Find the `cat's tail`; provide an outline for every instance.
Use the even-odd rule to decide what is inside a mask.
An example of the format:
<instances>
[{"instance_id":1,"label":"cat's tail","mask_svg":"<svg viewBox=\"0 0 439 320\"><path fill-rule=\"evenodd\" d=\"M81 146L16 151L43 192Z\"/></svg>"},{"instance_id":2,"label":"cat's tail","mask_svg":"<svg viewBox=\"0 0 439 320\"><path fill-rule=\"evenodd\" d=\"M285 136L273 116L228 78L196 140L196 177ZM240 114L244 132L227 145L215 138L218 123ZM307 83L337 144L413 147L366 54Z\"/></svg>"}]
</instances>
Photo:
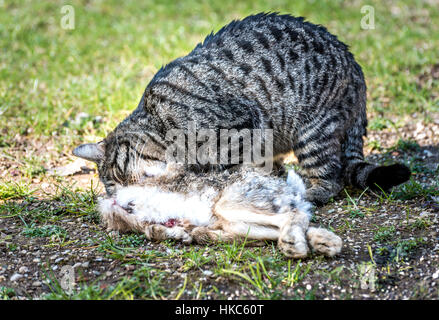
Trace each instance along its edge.
<instances>
[{"instance_id":1,"label":"cat's tail","mask_svg":"<svg viewBox=\"0 0 439 320\"><path fill-rule=\"evenodd\" d=\"M378 166L364 161L363 150L363 138L366 134L367 121L365 111L357 119L355 124L347 131L346 137L346 141L343 147L343 155L346 166L344 169L344 178L346 184L363 189L367 187L373 190L387 190L394 186L398 185L409 180L411 173L410 169L406 166L398 163L386 166Z\"/></svg>"},{"instance_id":2,"label":"cat's tail","mask_svg":"<svg viewBox=\"0 0 439 320\"><path fill-rule=\"evenodd\" d=\"M411 177L411 171L407 166L398 163L386 166L378 166L362 161L360 162L350 163L346 171L346 177L350 185L363 189L367 187L373 190L379 190L381 189L385 191L396 185L406 182Z\"/></svg>"}]
</instances>

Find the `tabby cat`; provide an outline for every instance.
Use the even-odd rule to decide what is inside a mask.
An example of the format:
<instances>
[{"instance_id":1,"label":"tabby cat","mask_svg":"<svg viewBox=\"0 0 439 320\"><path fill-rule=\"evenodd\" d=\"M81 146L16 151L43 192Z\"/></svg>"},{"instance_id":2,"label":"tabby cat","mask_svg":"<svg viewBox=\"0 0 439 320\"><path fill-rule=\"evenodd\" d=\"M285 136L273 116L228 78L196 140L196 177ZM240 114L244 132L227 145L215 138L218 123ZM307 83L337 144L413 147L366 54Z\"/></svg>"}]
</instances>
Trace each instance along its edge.
<instances>
[{"instance_id":1,"label":"tabby cat","mask_svg":"<svg viewBox=\"0 0 439 320\"><path fill-rule=\"evenodd\" d=\"M172 181L163 182L160 178L151 178L142 186L121 187L114 196L99 201L99 210L103 221L109 230L125 232L135 231L144 233L149 240L173 239L188 244L193 242L203 244L221 241L230 242L237 241L252 245L263 245L266 240L277 241L279 248L288 258L305 258L309 252L309 245L319 253L332 257L341 251L342 239L327 229L309 226L311 215L311 204L304 200L305 188L302 180L293 170L289 170L287 181L257 169L242 167L230 172L227 169L219 172L211 171L204 173L186 172Z\"/></svg>"},{"instance_id":2,"label":"tabby cat","mask_svg":"<svg viewBox=\"0 0 439 320\"><path fill-rule=\"evenodd\" d=\"M229 24L215 34L211 34L188 55L175 60L159 70L148 85L137 108L102 141L95 144L84 144L74 150L74 155L97 162L100 177L109 195L113 194L118 186L137 183L156 175L171 175L175 166L165 162L165 151L170 142L165 138L169 129L187 129L190 123L195 123L197 128L222 129L273 129L273 155L278 156L293 151L299 161L300 173L307 186L307 199L318 204L325 203L347 184L361 188L386 189L404 182L410 178L410 170L404 165L377 166L364 161L363 150L363 138L366 134L366 86L362 70L346 46L323 27L289 15L259 13Z\"/></svg>"}]
</instances>

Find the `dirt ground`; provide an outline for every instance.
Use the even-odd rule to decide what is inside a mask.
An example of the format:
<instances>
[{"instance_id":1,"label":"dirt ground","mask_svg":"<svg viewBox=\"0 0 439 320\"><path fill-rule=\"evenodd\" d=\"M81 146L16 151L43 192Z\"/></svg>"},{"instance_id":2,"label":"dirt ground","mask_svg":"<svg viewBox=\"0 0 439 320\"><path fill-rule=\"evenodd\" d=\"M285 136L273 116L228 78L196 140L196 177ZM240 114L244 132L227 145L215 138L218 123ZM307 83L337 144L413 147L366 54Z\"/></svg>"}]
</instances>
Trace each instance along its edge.
<instances>
[{"instance_id":1,"label":"dirt ground","mask_svg":"<svg viewBox=\"0 0 439 320\"><path fill-rule=\"evenodd\" d=\"M273 244L263 248L248 248L235 255L228 253L229 248L218 246L209 247L189 246L171 242L151 243L140 236L108 234L99 223L94 206L95 195L74 198L73 191L60 191L59 182L76 183L75 188L90 189L90 180L101 191L96 173L91 171L60 178L46 173L30 180L30 189L39 188L35 193L0 201L0 295L5 299L79 298L84 299L108 298L217 299L439 299L439 189L438 185L439 161L439 119L426 124L414 118L399 129L389 128L370 132L365 143L365 150L369 161L379 163L405 162L414 170L412 181L395 189L391 195L375 194L348 189L328 204L316 209L313 223L331 228L342 237L344 244L341 254L331 259L312 254L307 260L290 262L299 272L292 274L287 259L282 257ZM260 277L261 283L249 281L220 267L218 260L229 259L228 269L252 275L248 261L262 257L269 273ZM47 143L24 139L9 152L18 159L34 152L54 152ZM19 171L20 161L3 158L0 166L4 176L21 178ZM48 159L47 167L64 165L72 161L71 155L66 154ZM71 270L73 275L76 295L69 296L62 285ZM128 296L115 291L118 286L130 292ZM289 275L297 276L294 282ZM48 225L52 228L41 228Z\"/></svg>"}]
</instances>

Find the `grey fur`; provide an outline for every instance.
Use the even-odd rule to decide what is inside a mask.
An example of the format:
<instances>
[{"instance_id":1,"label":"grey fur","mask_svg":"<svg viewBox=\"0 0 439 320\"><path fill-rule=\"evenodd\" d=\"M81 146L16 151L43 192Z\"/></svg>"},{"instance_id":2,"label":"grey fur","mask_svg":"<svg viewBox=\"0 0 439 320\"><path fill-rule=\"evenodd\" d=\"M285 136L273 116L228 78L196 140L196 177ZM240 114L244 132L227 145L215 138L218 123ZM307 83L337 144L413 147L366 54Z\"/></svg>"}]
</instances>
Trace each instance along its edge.
<instances>
[{"instance_id":1,"label":"grey fur","mask_svg":"<svg viewBox=\"0 0 439 320\"><path fill-rule=\"evenodd\" d=\"M293 151L299 160L300 172L309 187L307 195L309 201L324 203L339 192L346 183L361 187L373 187L378 180L369 179L371 174L378 167L364 162L363 151L363 137L366 133L366 86L362 70L346 46L324 28L289 15L268 14L262 13L229 23L215 34L211 34L188 55L177 59L160 69L148 85L136 110L122 122L104 141L106 147L104 160L97 161L100 175L104 183L130 184L133 179L126 162L135 161L140 156L157 161L164 161L164 151L169 142L165 141L166 131L175 128L187 128L190 121L195 122L198 128L274 129L274 155ZM397 171L400 175L391 186L408 180L410 171L405 167ZM380 170L378 174L383 175L387 170ZM142 150L136 150L138 145L142 145Z\"/></svg>"}]
</instances>

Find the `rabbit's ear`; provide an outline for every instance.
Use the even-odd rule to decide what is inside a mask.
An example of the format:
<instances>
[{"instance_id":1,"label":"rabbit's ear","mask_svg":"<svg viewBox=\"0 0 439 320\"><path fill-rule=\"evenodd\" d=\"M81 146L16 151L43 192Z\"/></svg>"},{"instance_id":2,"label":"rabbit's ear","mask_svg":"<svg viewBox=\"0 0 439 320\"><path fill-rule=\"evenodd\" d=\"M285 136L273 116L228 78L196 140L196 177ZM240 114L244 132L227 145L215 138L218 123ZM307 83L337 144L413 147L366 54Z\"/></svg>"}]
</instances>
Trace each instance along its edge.
<instances>
[{"instance_id":1,"label":"rabbit's ear","mask_svg":"<svg viewBox=\"0 0 439 320\"><path fill-rule=\"evenodd\" d=\"M98 142L100 143L95 143L83 144L77 147L73 150L73 155L74 155L81 158L92 161L97 163L100 160L104 157L105 153L105 144L102 142Z\"/></svg>"}]
</instances>

